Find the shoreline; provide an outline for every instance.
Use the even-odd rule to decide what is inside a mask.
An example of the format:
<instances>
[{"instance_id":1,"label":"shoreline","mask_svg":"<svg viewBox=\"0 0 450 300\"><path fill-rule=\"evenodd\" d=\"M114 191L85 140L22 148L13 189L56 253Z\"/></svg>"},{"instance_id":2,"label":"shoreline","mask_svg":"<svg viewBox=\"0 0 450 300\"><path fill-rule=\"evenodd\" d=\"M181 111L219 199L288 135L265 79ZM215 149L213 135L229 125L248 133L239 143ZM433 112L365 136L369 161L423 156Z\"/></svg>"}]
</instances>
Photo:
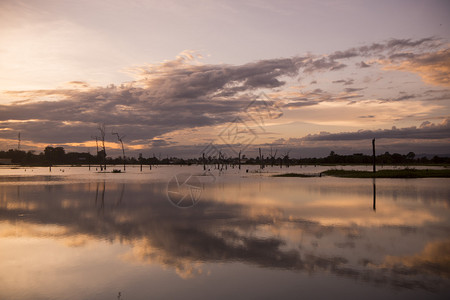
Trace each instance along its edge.
<instances>
[{"instance_id":1,"label":"shoreline","mask_svg":"<svg viewBox=\"0 0 450 300\"><path fill-rule=\"evenodd\" d=\"M309 174L295 173L289 173L273 175L272 177L317 177L328 176L344 178L450 178L450 169L423 169L405 168L403 169L387 169L376 171L375 173L371 171L351 170L341 170L333 169L327 170L316 175Z\"/></svg>"}]
</instances>

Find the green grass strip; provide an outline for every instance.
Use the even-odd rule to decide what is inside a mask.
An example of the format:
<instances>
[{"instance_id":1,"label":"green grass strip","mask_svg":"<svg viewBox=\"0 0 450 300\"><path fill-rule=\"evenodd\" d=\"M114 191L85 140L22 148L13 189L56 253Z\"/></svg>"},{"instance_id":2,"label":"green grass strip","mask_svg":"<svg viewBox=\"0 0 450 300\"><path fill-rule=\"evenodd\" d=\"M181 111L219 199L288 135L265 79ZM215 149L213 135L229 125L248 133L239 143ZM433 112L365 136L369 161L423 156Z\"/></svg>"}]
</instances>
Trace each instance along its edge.
<instances>
[{"instance_id":1,"label":"green grass strip","mask_svg":"<svg viewBox=\"0 0 450 300\"><path fill-rule=\"evenodd\" d=\"M375 173L371 171L344 170L333 169L322 172L323 175L339 177L352 178L450 178L450 169L421 169L408 168L404 169L398 169L380 170Z\"/></svg>"}]
</instances>

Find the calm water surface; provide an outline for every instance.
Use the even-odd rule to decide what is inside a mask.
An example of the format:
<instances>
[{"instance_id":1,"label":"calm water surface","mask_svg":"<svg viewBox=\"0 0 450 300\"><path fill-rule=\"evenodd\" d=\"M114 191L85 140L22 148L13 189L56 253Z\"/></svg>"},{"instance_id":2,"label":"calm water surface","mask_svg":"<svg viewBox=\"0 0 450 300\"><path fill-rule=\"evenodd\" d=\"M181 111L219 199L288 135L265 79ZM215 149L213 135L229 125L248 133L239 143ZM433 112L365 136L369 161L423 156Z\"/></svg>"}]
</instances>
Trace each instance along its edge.
<instances>
[{"instance_id":1,"label":"calm water surface","mask_svg":"<svg viewBox=\"0 0 450 300\"><path fill-rule=\"evenodd\" d=\"M359 298L370 299L446 299L450 294L450 179L344 179L328 177L300 178L274 178L269 176L280 169L268 169L267 173L257 174L252 166L248 173L231 168L220 174L216 169L206 173L198 166L186 167L161 167L139 171L139 167L129 167L126 174L102 174L86 168L54 167L51 172L46 168L22 169L0 168L0 299L308 299L312 298L337 299ZM318 173L323 169L291 167L288 172Z\"/></svg>"}]
</instances>

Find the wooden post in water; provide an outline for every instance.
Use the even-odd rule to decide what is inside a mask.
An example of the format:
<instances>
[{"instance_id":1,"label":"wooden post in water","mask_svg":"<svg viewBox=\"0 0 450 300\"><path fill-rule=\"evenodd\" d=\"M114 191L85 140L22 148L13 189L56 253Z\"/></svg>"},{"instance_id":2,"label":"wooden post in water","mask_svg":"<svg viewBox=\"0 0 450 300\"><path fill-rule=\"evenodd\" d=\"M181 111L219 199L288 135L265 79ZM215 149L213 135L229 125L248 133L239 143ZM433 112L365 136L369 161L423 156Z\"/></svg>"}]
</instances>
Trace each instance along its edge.
<instances>
[{"instance_id":1,"label":"wooden post in water","mask_svg":"<svg viewBox=\"0 0 450 300\"><path fill-rule=\"evenodd\" d=\"M204 172L206 169L205 155L206 154L202 153L202 157L203 167Z\"/></svg>"},{"instance_id":2,"label":"wooden post in water","mask_svg":"<svg viewBox=\"0 0 450 300\"><path fill-rule=\"evenodd\" d=\"M262 169L262 161L261 148L259 148L259 155L260 165L260 169Z\"/></svg>"},{"instance_id":3,"label":"wooden post in water","mask_svg":"<svg viewBox=\"0 0 450 300\"><path fill-rule=\"evenodd\" d=\"M376 162L375 147L375 137L372 141L373 151L373 173L376 173Z\"/></svg>"},{"instance_id":4,"label":"wooden post in water","mask_svg":"<svg viewBox=\"0 0 450 300\"><path fill-rule=\"evenodd\" d=\"M239 171L241 168L241 151L239 151L238 159Z\"/></svg>"}]
</instances>

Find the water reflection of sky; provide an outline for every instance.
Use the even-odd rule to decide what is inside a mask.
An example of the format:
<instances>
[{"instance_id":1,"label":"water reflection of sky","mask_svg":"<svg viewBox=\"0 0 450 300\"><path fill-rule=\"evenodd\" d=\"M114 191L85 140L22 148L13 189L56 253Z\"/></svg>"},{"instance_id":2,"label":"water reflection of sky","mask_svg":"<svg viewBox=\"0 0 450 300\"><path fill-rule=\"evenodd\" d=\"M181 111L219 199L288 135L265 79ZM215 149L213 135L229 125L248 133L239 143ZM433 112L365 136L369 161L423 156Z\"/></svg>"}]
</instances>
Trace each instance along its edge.
<instances>
[{"instance_id":1,"label":"water reflection of sky","mask_svg":"<svg viewBox=\"0 0 450 300\"><path fill-rule=\"evenodd\" d=\"M371 290L369 297L432 297L444 295L448 290L450 271L450 241L448 235L450 227L450 188L448 179L378 180L323 178L273 178L247 175L247 177L232 175L217 176L215 183L206 183L198 205L188 209L177 209L167 201L165 180L115 180L99 177L95 180L64 181L64 176L55 181L37 177L27 182L10 179L0 184L0 295L10 299L13 294L19 299L88 297L94 299L115 298L120 290L130 298L144 298L148 294L157 298L166 297L229 298L237 288L243 291L236 296L243 298L284 294L285 298L297 298L298 293L331 296L336 292L362 295ZM376 204L374 209L374 182L376 186Z\"/></svg>"}]
</instances>

